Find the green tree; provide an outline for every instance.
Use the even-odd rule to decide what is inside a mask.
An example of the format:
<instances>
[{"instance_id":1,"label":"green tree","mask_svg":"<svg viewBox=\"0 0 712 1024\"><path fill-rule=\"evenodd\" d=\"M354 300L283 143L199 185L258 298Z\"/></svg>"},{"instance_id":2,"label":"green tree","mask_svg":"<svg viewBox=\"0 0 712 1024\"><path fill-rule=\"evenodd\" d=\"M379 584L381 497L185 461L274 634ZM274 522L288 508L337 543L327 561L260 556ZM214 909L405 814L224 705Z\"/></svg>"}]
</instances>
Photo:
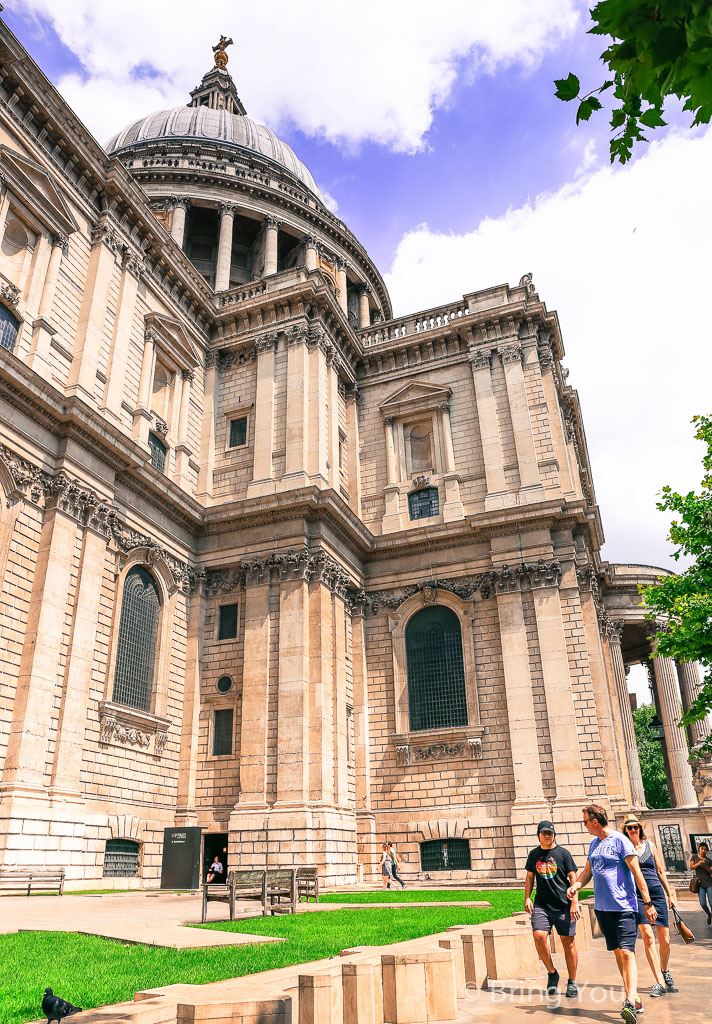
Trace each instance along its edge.
<instances>
[{"instance_id":1,"label":"green tree","mask_svg":"<svg viewBox=\"0 0 712 1024\"><path fill-rule=\"evenodd\" d=\"M682 661L698 661L703 669L703 680L699 695L682 719L685 726L704 718L712 708L712 416L695 416L692 422L696 424L696 438L705 444L706 450L703 459L704 473L699 494L691 491L683 496L665 485L657 507L662 511L671 512L680 517L672 520L669 539L678 549L672 554L675 561L683 554L694 559L693 563L681 573L658 579L656 583L640 589L649 612L648 618L665 617L668 625L656 635L656 653ZM697 753L706 756L712 755L712 734Z\"/></svg>"},{"instance_id":2,"label":"green tree","mask_svg":"<svg viewBox=\"0 0 712 1024\"><path fill-rule=\"evenodd\" d=\"M655 705L646 704L637 708L633 715L636 739L638 748L644 791L647 804L652 808L658 809L671 807L661 741L652 740L650 733L650 724L655 714Z\"/></svg>"},{"instance_id":3,"label":"green tree","mask_svg":"<svg viewBox=\"0 0 712 1024\"><path fill-rule=\"evenodd\" d=\"M593 25L588 33L611 37L611 43L601 56L610 76L600 86L582 94L579 78L571 73L564 79L556 80L556 96L564 101L578 100L576 122L588 121L594 112L604 108L599 96L612 89L610 125L614 134L610 143L611 162L618 160L623 163L630 159L634 143L647 140L643 130L664 126L663 111L665 100L673 95L683 101L683 109L693 114L692 126L709 123L712 116L712 4L707 0L602 0L590 11Z\"/></svg>"}]
</instances>

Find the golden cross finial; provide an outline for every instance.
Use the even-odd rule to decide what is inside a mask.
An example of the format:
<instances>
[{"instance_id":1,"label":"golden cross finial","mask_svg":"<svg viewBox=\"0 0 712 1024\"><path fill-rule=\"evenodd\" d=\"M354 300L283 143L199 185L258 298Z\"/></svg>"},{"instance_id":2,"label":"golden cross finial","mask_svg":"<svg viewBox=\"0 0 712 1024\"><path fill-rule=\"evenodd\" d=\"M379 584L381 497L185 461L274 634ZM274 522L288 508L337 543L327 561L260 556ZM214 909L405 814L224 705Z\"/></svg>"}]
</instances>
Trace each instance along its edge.
<instances>
[{"instance_id":1,"label":"golden cross finial","mask_svg":"<svg viewBox=\"0 0 712 1024\"><path fill-rule=\"evenodd\" d=\"M221 35L219 43L212 47L214 55L215 66L224 69L228 62L228 55L226 52L226 47L233 44L233 40Z\"/></svg>"}]
</instances>

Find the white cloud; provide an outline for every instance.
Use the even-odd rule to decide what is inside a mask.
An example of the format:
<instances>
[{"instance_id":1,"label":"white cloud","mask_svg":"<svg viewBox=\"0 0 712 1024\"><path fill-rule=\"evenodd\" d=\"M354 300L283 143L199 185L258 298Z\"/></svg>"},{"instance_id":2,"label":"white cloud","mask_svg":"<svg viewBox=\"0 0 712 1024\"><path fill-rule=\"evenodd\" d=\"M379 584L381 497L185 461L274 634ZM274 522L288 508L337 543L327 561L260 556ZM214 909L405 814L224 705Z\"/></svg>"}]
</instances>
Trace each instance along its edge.
<instances>
[{"instance_id":1,"label":"white cloud","mask_svg":"<svg viewBox=\"0 0 712 1024\"><path fill-rule=\"evenodd\" d=\"M500 0L496 3L448 0L435 5L425 0L364 0L346 12L343 6L318 0L306 8L289 0L237 7L228 0L214 0L196 12L195 5L184 0L106 4L88 0L68 0L60 5L44 0L27 0L25 10L50 22L64 44L79 57L87 71L86 81L71 75L57 85L87 125L103 142L128 121L159 107L179 105L211 65L211 46L223 31L235 38L229 64L249 113L275 130L290 121L303 130L349 146L371 140L404 152L421 148L435 109L445 104L458 73L489 73L513 63L533 68L546 53L577 28L582 8L579 0Z\"/></svg>"},{"instance_id":2,"label":"white cloud","mask_svg":"<svg viewBox=\"0 0 712 1024\"><path fill-rule=\"evenodd\" d=\"M541 298L559 312L570 371L569 382L579 391L607 542L603 557L673 567L666 538L667 519L655 509L656 495L666 482L683 492L700 484L702 447L692 440L691 418L695 413L712 411L710 330L707 304L710 291L709 241L712 236L712 209L707 201L712 160L712 130L703 135L675 134L652 146L633 166L600 169L497 219L485 219L473 231L460 235L436 234L421 224L402 239L386 282L398 311L414 311L449 301L463 293L503 281L515 282L530 269Z\"/></svg>"}]
</instances>

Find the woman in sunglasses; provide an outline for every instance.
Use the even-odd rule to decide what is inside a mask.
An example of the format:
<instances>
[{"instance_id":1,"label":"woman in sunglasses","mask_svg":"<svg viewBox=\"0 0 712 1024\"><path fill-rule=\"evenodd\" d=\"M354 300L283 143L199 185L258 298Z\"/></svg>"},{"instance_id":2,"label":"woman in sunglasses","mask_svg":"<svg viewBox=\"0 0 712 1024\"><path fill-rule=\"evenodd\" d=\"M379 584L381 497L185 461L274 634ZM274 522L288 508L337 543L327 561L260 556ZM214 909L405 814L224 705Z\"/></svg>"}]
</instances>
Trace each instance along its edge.
<instances>
[{"instance_id":1,"label":"woman in sunglasses","mask_svg":"<svg viewBox=\"0 0 712 1024\"><path fill-rule=\"evenodd\" d=\"M638 923L646 954L655 982L650 992L652 998L674 989L674 981L668 968L670 953L670 941L668 908L676 905L674 892L667 878L664 865L657 849L646 837L643 825L634 815L629 815L623 823L622 830L632 843L639 860L640 867L648 887L650 898L657 912L656 927L659 946L659 955L652 926L647 920L641 897L638 892Z\"/></svg>"}]
</instances>

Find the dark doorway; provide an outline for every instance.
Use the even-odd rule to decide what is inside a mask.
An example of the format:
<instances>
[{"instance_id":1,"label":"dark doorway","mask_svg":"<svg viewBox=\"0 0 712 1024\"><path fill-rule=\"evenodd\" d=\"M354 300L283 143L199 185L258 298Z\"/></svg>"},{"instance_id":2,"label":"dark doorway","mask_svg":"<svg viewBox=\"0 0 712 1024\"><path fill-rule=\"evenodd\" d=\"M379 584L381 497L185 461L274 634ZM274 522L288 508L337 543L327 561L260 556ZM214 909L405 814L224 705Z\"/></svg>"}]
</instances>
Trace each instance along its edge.
<instances>
[{"instance_id":1,"label":"dark doorway","mask_svg":"<svg viewBox=\"0 0 712 1024\"><path fill-rule=\"evenodd\" d=\"M204 881L211 863L216 855L222 864L224 871L223 880L227 880L228 864L228 833L204 833L202 882Z\"/></svg>"}]
</instances>

